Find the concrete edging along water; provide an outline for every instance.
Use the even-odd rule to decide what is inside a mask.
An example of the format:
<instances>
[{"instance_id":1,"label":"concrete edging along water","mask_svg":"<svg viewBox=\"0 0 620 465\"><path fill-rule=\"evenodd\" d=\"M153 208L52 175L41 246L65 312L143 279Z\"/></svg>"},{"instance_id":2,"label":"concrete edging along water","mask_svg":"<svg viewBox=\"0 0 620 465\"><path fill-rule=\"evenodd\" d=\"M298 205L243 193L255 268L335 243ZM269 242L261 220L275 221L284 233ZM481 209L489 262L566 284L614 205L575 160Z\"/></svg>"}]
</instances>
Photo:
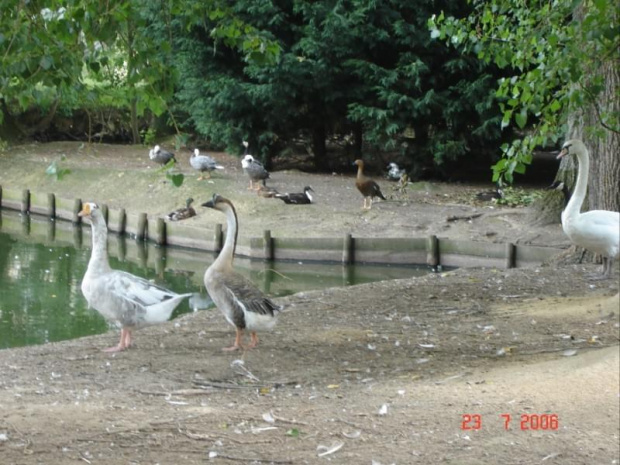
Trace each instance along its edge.
<instances>
[{"instance_id":1,"label":"concrete edging along water","mask_svg":"<svg viewBox=\"0 0 620 465\"><path fill-rule=\"evenodd\" d=\"M270 230L265 230L262 237L239 238L236 255L263 260L292 260L340 262L344 264L363 263L406 265L416 265L427 264L434 268L440 265L447 267L470 267L491 266L501 268L509 268L539 265L559 252L558 248L518 245L511 243L497 243L456 240L431 236L427 238L357 238L347 234L338 238L288 238L272 237ZM102 204L102 209L107 219L109 230L121 235L128 234L139 240L149 240L161 245L169 245L218 252L223 245L223 229L221 224L215 224L211 234L204 229L167 221L160 217L150 218L144 213L127 212L123 209L112 209ZM52 194L33 193L29 190L3 189L0 185L0 207L19 211L26 214L35 214L77 223L82 221L77 215L82 206L81 199L68 200L59 198Z\"/></svg>"}]
</instances>

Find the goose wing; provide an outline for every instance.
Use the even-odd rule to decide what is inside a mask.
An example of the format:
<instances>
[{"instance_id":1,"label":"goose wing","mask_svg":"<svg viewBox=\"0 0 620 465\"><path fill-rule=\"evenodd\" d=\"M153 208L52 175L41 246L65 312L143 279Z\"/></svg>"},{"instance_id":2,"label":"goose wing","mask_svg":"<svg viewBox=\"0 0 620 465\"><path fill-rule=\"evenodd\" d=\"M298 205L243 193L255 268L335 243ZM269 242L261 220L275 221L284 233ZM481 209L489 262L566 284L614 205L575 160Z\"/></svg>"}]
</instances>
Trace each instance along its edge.
<instances>
[{"instance_id":1,"label":"goose wing","mask_svg":"<svg viewBox=\"0 0 620 465\"><path fill-rule=\"evenodd\" d=\"M281 308L265 295L251 282L241 275L236 273L232 273L227 275L225 280L223 280L222 284L226 298L231 308L233 308L235 313L246 311L263 315L274 316Z\"/></svg>"},{"instance_id":2,"label":"goose wing","mask_svg":"<svg viewBox=\"0 0 620 465\"><path fill-rule=\"evenodd\" d=\"M208 170L215 169L217 163L214 159L209 156L200 155L190 158L190 162L193 167L198 170Z\"/></svg>"},{"instance_id":3,"label":"goose wing","mask_svg":"<svg viewBox=\"0 0 620 465\"><path fill-rule=\"evenodd\" d=\"M263 166L263 165L253 160L246 169L247 174L254 180L260 180L269 178L269 173Z\"/></svg>"},{"instance_id":4,"label":"goose wing","mask_svg":"<svg viewBox=\"0 0 620 465\"><path fill-rule=\"evenodd\" d=\"M107 318L117 320L124 326L134 326L167 320L173 310L184 295L180 295L152 283L147 280L125 272L115 270L94 279L89 296L89 303Z\"/></svg>"}]
</instances>

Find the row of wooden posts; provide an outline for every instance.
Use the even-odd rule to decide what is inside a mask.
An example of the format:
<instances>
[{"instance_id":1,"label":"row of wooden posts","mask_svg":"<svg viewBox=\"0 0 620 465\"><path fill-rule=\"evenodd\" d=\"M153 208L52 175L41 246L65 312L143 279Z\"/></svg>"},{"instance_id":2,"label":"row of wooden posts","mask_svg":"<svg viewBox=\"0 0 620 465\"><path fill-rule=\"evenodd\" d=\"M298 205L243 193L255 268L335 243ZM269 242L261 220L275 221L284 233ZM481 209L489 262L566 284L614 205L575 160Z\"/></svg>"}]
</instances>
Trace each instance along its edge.
<instances>
[{"instance_id":1,"label":"row of wooden posts","mask_svg":"<svg viewBox=\"0 0 620 465\"><path fill-rule=\"evenodd\" d=\"M240 238L237 249L239 255L266 260L295 260L340 262L346 264L363 262L405 265L417 265L426 264L436 269L440 265L450 267L489 266L510 268L540 264L558 252L556 248L524 246L511 243L499 243L464 241L440 238L434 235L424 238L361 238L346 234L338 238L288 238L272 237L271 230L264 230L262 237ZM100 205L110 231L135 237L139 241L150 240L161 246L172 245L219 252L223 245L224 236L222 224L216 223L210 235L204 228L168 222L161 218L149 219L146 213L132 214L122 209L110 209L105 205ZM69 200L58 198L52 193L43 196L32 193L27 189L20 192L9 189L3 191L0 185L0 207L17 210L24 214L32 213L79 224L82 218L77 215L83 207L81 199Z\"/></svg>"}]
</instances>

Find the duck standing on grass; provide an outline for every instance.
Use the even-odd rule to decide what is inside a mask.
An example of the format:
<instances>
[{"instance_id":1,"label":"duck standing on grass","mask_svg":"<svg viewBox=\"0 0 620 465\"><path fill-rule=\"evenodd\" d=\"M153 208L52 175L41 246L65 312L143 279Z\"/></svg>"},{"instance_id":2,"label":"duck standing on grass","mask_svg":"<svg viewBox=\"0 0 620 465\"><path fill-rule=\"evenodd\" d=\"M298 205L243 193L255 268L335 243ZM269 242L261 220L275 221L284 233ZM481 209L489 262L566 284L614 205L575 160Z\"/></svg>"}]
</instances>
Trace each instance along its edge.
<instances>
[{"instance_id":1,"label":"duck standing on grass","mask_svg":"<svg viewBox=\"0 0 620 465\"><path fill-rule=\"evenodd\" d=\"M253 190L259 189L260 186L254 188L254 183L262 182L262 186L266 186L266 179L270 179L270 174L259 161L258 161L250 154L248 152L249 145L247 141L242 141L245 148L244 156L241 162L243 171L248 175L250 181L250 185L248 189Z\"/></svg>"},{"instance_id":2,"label":"duck standing on grass","mask_svg":"<svg viewBox=\"0 0 620 465\"><path fill-rule=\"evenodd\" d=\"M384 200L387 200L382 193L378 184L373 180L365 176L363 172L364 166L364 162L360 159L354 161L353 165L357 165L358 168L356 180L356 187L364 197L364 202L363 209L367 209L370 210L372 206L373 198L378 197Z\"/></svg>"},{"instance_id":3,"label":"duck standing on grass","mask_svg":"<svg viewBox=\"0 0 620 465\"><path fill-rule=\"evenodd\" d=\"M160 145L156 145L154 148L149 151L149 158L153 161L160 164L160 165L165 166L170 160L174 160L174 163L177 163L177 161L174 154L165 150L161 149Z\"/></svg>"},{"instance_id":4,"label":"duck standing on grass","mask_svg":"<svg viewBox=\"0 0 620 465\"><path fill-rule=\"evenodd\" d=\"M234 345L222 350L234 350L243 349L242 340L243 331L247 329L251 336L251 343L244 348L254 348L258 343L257 331L270 330L275 326L281 308L266 296L251 282L233 270L233 262L238 233L238 221L235 209L231 201L215 193L212 200L202 204L202 206L220 211L226 215L227 221L227 231L224 245L217 258L206 271L204 277L204 284L209 294L228 322L235 327L236 333Z\"/></svg>"},{"instance_id":5,"label":"duck standing on grass","mask_svg":"<svg viewBox=\"0 0 620 465\"><path fill-rule=\"evenodd\" d=\"M223 170L225 167L219 164L211 157L207 155L201 155L199 150L200 149L196 148L190 158L190 164L193 168L201 173L198 180L204 180L205 171L209 180L211 177L211 171L216 170Z\"/></svg>"},{"instance_id":6,"label":"duck standing on grass","mask_svg":"<svg viewBox=\"0 0 620 465\"><path fill-rule=\"evenodd\" d=\"M123 271L112 269L109 264L107 250L107 227L101 209L94 203L85 203L78 215L91 221L92 233L92 253L81 286L82 292L90 308L94 308L106 319L118 323L121 327L120 343L103 351L114 352L123 351L132 345L132 330L167 321L180 302L192 294L178 294L156 285L145 279Z\"/></svg>"}]
</instances>

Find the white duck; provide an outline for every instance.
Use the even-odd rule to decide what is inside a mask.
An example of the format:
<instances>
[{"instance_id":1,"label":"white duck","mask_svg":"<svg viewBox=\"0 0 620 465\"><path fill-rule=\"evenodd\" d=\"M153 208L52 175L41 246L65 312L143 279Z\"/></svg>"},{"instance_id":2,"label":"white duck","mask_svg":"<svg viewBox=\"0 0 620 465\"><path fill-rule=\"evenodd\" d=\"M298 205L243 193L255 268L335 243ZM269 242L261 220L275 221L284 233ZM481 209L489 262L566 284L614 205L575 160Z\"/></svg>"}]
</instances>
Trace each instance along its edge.
<instances>
[{"instance_id":1,"label":"white duck","mask_svg":"<svg viewBox=\"0 0 620 465\"><path fill-rule=\"evenodd\" d=\"M258 343L257 331L270 330L276 325L278 312L282 309L266 296L252 283L247 279L233 270L233 263L238 231L238 223L235 209L231 201L215 193L212 199L201 206L218 210L227 215L227 231L224 245L218 257L206 271L204 277L204 284L209 294L228 322L236 328L236 336L234 345L222 350L232 350L243 349L242 342L242 336L245 329L249 330L251 334L251 342L246 348L254 348Z\"/></svg>"},{"instance_id":2,"label":"white duck","mask_svg":"<svg viewBox=\"0 0 620 465\"><path fill-rule=\"evenodd\" d=\"M387 167L388 171L387 177L392 180L396 180L396 181L400 180L403 175L407 173L405 169L400 169L398 165L394 162L390 162Z\"/></svg>"},{"instance_id":3,"label":"white duck","mask_svg":"<svg viewBox=\"0 0 620 465\"><path fill-rule=\"evenodd\" d=\"M565 142L558 157L575 154L578 161L578 175L573 194L561 216L563 230L572 243L603 256L603 278L611 277L613 259L617 259L620 254L620 213L606 210L595 210L582 213L580 211L587 191L589 168L589 152L581 140L573 139Z\"/></svg>"},{"instance_id":4,"label":"white duck","mask_svg":"<svg viewBox=\"0 0 620 465\"><path fill-rule=\"evenodd\" d=\"M242 141L245 148L244 156L241 162L243 171L247 174L250 180L250 187L247 189L253 190L261 188L259 187L254 187L254 182L258 182L261 181L263 186L265 186L266 179L270 178L270 174L259 161L255 160L253 156L247 152L249 145L247 141Z\"/></svg>"},{"instance_id":5,"label":"white duck","mask_svg":"<svg viewBox=\"0 0 620 465\"><path fill-rule=\"evenodd\" d=\"M167 321L174 310L184 298L192 294L178 294L156 285L145 279L126 272L112 269L109 264L107 252L107 227L102 213L99 207L93 203L85 203L78 216L90 219L92 230L92 238L93 246L88 266L81 285L81 290L90 307L95 309L107 319L118 323L122 327L119 345L103 350L107 352L115 352L124 350L131 346L132 331L142 327Z\"/></svg>"},{"instance_id":6,"label":"white duck","mask_svg":"<svg viewBox=\"0 0 620 465\"><path fill-rule=\"evenodd\" d=\"M207 174L208 178L212 178L210 172L217 169L222 171L225 167L217 163L215 159L207 155L201 155L199 150L200 149L196 148L190 158L190 164L193 168L201 173L198 180L203 180L205 171Z\"/></svg>"}]
</instances>

